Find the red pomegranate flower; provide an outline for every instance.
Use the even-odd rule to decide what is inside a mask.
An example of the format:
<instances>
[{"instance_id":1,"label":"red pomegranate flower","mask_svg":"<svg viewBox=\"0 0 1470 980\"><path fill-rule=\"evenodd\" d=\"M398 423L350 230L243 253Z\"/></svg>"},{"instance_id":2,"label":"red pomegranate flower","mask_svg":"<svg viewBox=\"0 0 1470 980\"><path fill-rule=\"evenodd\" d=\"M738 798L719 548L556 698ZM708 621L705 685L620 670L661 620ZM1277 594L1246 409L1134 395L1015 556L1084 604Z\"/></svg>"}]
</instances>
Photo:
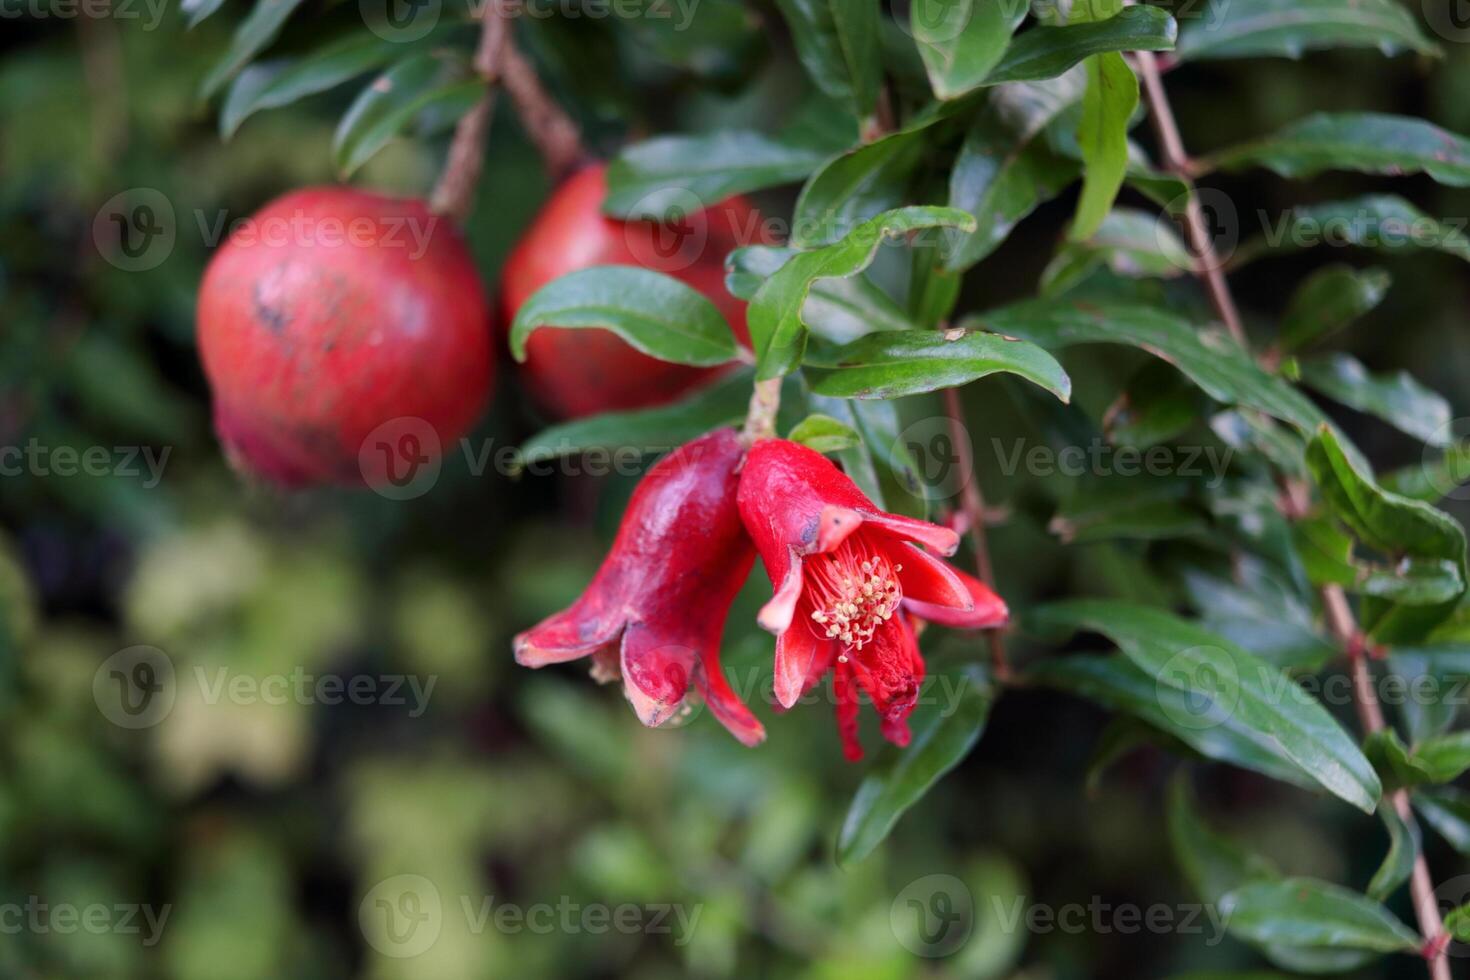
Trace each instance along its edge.
<instances>
[{"instance_id":1,"label":"red pomegranate flower","mask_svg":"<svg viewBox=\"0 0 1470 980\"><path fill-rule=\"evenodd\" d=\"M958 547L958 534L948 528L880 511L847 476L823 455L785 439L759 441L749 452L739 483L739 512L771 578L775 594L759 613L759 624L777 635L774 689L779 704L789 708L830 669L844 754L854 761L863 755L857 736L858 697L865 692L880 715L882 736L900 746L909 742L908 717L914 706L925 670L911 619L916 617L963 629L1000 626L1008 616L1004 602L981 582L961 574L914 543L948 556Z\"/></svg>"},{"instance_id":2,"label":"red pomegranate flower","mask_svg":"<svg viewBox=\"0 0 1470 980\"><path fill-rule=\"evenodd\" d=\"M764 728L729 686L719 662L719 643L730 605L747 577L755 556L736 507L737 470L744 449L732 429L707 434L674 451L649 470L633 494L612 548L589 586L573 605L514 638L515 657L521 665L535 668L592 655L592 674L601 681L622 677L626 695L645 726L658 726L675 713L693 682L718 720L743 743L754 746L764 740Z\"/></svg>"}]
</instances>

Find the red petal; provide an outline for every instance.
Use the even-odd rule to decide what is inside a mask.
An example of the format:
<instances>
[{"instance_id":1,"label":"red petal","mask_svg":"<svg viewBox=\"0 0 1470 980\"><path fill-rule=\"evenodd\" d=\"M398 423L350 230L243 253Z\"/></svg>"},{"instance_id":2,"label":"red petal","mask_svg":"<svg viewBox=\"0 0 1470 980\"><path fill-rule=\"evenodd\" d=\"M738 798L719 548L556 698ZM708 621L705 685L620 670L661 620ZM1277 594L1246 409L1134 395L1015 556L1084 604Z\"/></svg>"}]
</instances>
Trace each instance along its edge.
<instances>
[{"instance_id":1,"label":"red petal","mask_svg":"<svg viewBox=\"0 0 1470 980\"><path fill-rule=\"evenodd\" d=\"M625 694L645 726L655 727L667 720L682 703L689 686L696 659L695 650L681 644L663 642L664 638L642 623L632 625L624 632L621 664Z\"/></svg>"},{"instance_id":2,"label":"red petal","mask_svg":"<svg viewBox=\"0 0 1470 980\"><path fill-rule=\"evenodd\" d=\"M958 572L947 563L908 543L895 547L890 545L887 551L890 561L903 566L898 575L905 600L947 607L967 612L972 608L973 601Z\"/></svg>"},{"instance_id":3,"label":"red petal","mask_svg":"<svg viewBox=\"0 0 1470 980\"><path fill-rule=\"evenodd\" d=\"M625 625L624 612L619 601L609 609L609 595L589 589L573 606L550 617L531 629L516 636L513 643L516 661L522 666L537 668L586 656L614 643Z\"/></svg>"},{"instance_id":4,"label":"red petal","mask_svg":"<svg viewBox=\"0 0 1470 980\"><path fill-rule=\"evenodd\" d=\"M754 747L765 739L766 734L762 725L729 685L719 663L718 656L705 655L703 667L695 673L695 682L714 716L739 740L747 746Z\"/></svg>"},{"instance_id":5,"label":"red petal","mask_svg":"<svg viewBox=\"0 0 1470 980\"><path fill-rule=\"evenodd\" d=\"M823 656L835 645L830 641L817 637L806 623L793 623L792 627L780 634L776 642L773 689L778 702L784 708L791 708L819 676L829 658Z\"/></svg>"},{"instance_id":6,"label":"red petal","mask_svg":"<svg viewBox=\"0 0 1470 980\"><path fill-rule=\"evenodd\" d=\"M762 628L779 635L791 625L803 585L802 557L789 549L784 549L784 563L778 558L775 563L765 562L775 588L773 596L759 611L757 621Z\"/></svg>"},{"instance_id":7,"label":"red petal","mask_svg":"<svg viewBox=\"0 0 1470 980\"><path fill-rule=\"evenodd\" d=\"M858 688L853 678L851 669L844 665L839 665L833 674L833 691L836 709L837 724L845 758L852 762L860 761L863 757L863 751L858 735L858 715L859 709Z\"/></svg>"},{"instance_id":8,"label":"red petal","mask_svg":"<svg viewBox=\"0 0 1470 980\"><path fill-rule=\"evenodd\" d=\"M952 529L917 519L875 510L862 516L867 522L893 536L922 544L941 555L950 556L958 549L959 535Z\"/></svg>"},{"instance_id":9,"label":"red petal","mask_svg":"<svg viewBox=\"0 0 1470 980\"><path fill-rule=\"evenodd\" d=\"M906 594L904 604L907 611L920 618L939 625L960 629L982 629L995 628L1005 625L1009 618L1008 607L1002 598L983 582L956 569L951 569L958 577L969 593L974 607L968 611L913 599Z\"/></svg>"}]
</instances>

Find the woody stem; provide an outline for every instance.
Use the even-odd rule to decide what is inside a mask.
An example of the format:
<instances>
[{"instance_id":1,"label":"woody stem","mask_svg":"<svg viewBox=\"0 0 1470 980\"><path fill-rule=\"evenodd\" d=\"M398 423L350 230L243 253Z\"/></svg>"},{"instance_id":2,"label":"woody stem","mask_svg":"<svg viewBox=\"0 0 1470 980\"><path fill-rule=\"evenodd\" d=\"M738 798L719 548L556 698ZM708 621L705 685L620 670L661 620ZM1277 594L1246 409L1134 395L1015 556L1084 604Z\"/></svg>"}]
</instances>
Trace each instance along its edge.
<instances>
[{"instance_id":1,"label":"woody stem","mask_svg":"<svg viewBox=\"0 0 1470 980\"><path fill-rule=\"evenodd\" d=\"M966 517L978 578L993 589L995 585L993 566L989 552L985 524L985 503L974 467L970 442L963 423L963 411L958 389L952 386L943 390L952 443L957 454L960 477L963 483L960 500ZM994 676L1004 681L1010 674L1002 632L998 628L985 631Z\"/></svg>"},{"instance_id":2,"label":"woody stem","mask_svg":"<svg viewBox=\"0 0 1470 980\"><path fill-rule=\"evenodd\" d=\"M771 380L755 381L746 419L742 432L742 439L748 445L761 439L770 438L775 435L775 423L780 404L782 378L769 379Z\"/></svg>"}]
</instances>

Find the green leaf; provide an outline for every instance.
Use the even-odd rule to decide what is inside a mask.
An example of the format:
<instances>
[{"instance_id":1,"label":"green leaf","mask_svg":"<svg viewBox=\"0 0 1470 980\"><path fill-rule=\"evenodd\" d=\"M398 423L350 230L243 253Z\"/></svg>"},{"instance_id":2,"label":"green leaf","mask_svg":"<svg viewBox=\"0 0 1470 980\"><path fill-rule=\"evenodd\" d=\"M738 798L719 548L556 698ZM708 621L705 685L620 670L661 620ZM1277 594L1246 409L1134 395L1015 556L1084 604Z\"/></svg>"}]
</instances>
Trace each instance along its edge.
<instances>
[{"instance_id":1,"label":"green leaf","mask_svg":"<svg viewBox=\"0 0 1470 980\"><path fill-rule=\"evenodd\" d=\"M326 91L355 77L382 66L401 50L400 46L370 33L355 33L327 45L298 60L283 65L271 66L264 77L255 73L255 66L241 73L235 80L221 110L220 131L223 138L229 139L247 118L259 111L286 106L304 97Z\"/></svg>"},{"instance_id":2,"label":"green leaf","mask_svg":"<svg viewBox=\"0 0 1470 980\"><path fill-rule=\"evenodd\" d=\"M1258 564L1243 563L1235 570L1236 578L1228 579L1193 570L1184 572L1184 583L1192 603L1201 615L1201 625L1283 669L1316 670L1340 654L1339 648L1322 638L1316 627L1312 610L1298 600L1290 586Z\"/></svg>"},{"instance_id":3,"label":"green leaf","mask_svg":"<svg viewBox=\"0 0 1470 980\"><path fill-rule=\"evenodd\" d=\"M1315 205L1298 205L1285 214L1275 225L1268 224L1261 239L1247 244L1237 251L1232 263L1238 268L1264 251L1276 249L1286 250L1323 245L1353 245L1390 253L1435 250L1470 262L1470 239L1463 230L1430 217L1402 198L1390 195L1372 195Z\"/></svg>"},{"instance_id":4,"label":"green leaf","mask_svg":"<svg viewBox=\"0 0 1470 980\"><path fill-rule=\"evenodd\" d=\"M1151 307L1122 304L1080 303L1060 299L1026 301L963 319L959 325L1025 338L1053 351L1078 343L1118 343L1141 348L1172 364L1216 401L1253 408L1310 432L1324 420L1320 410L1285 380L1267 373L1230 338L1215 332L1201 331L1173 315Z\"/></svg>"},{"instance_id":5,"label":"green leaf","mask_svg":"<svg viewBox=\"0 0 1470 980\"><path fill-rule=\"evenodd\" d=\"M921 56L935 96L943 101L957 98L984 84L993 67L1000 61L1015 30L1025 16L1027 5L999 0L914 0L910 12L910 29Z\"/></svg>"},{"instance_id":6,"label":"green leaf","mask_svg":"<svg viewBox=\"0 0 1470 980\"><path fill-rule=\"evenodd\" d=\"M1062 634L1085 630L1106 635L1138 666L1161 685L1189 694L1204 710L1190 712L1189 722L1202 728L1238 722L1254 734L1263 750L1292 765L1326 790L1371 814L1381 793L1378 777L1355 743L1321 705L1281 671L1216 634L1162 610L1132 603L1101 600L1077 600L1047 605L1026 618L1029 626Z\"/></svg>"},{"instance_id":7,"label":"green leaf","mask_svg":"<svg viewBox=\"0 0 1470 980\"><path fill-rule=\"evenodd\" d=\"M201 84L198 97L202 101L209 99L275 40L287 20L303 0L257 0L253 9L240 24L224 57L214 66ZM196 24L214 11L207 3L195 9L190 26Z\"/></svg>"},{"instance_id":8,"label":"green leaf","mask_svg":"<svg viewBox=\"0 0 1470 980\"><path fill-rule=\"evenodd\" d=\"M456 119L473 108L485 94L485 81L470 77L468 65L461 56L448 52L424 52L401 60L363 89L341 120L335 134L333 152L336 168L345 176L354 172L428 110L442 111L446 119Z\"/></svg>"},{"instance_id":9,"label":"green leaf","mask_svg":"<svg viewBox=\"0 0 1470 980\"><path fill-rule=\"evenodd\" d=\"M787 374L799 367L806 345L807 328L801 316L813 283L821 279L850 277L867 268L884 240L924 228L945 227L973 228L973 218L957 209L933 207L908 207L884 213L856 227L842 241L794 256L758 288L747 309L747 321L758 356L758 378L767 379Z\"/></svg>"},{"instance_id":10,"label":"green leaf","mask_svg":"<svg viewBox=\"0 0 1470 980\"><path fill-rule=\"evenodd\" d=\"M187 27L191 30L203 21L218 11L224 4L225 0L181 0L180 7L181 11L189 17Z\"/></svg>"},{"instance_id":11,"label":"green leaf","mask_svg":"<svg viewBox=\"0 0 1470 980\"><path fill-rule=\"evenodd\" d=\"M1456 787L1417 788L1411 795L1413 805L1431 827L1462 856L1470 856L1470 793Z\"/></svg>"},{"instance_id":12,"label":"green leaf","mask_svg":"<svg viewBox=\"0 0 1470 980\"><path fill-rule=\"evenodd\" d=\"M1076 488L1049 521L1047 529L1066 544L1107 540L1162 540L1200 535L1209 530L1201 509L1190 500L1195 489L1188 480L1141 475L1132 477L1116 476L1107 478L1093 477L1075 481ZM1128 466L1126 454L1118 458L1121 466Z\"/></svg>"},{"instance_id":13,"label":"green leaf","mask_svg":"<svg viewBox=\"0 0 1470 980\"><path fill-rule=\"evenodd\" d=\"M1457 439L1448 446L1441 457L1385 474L1379 481L1383 488L1412 499L1433 503L1448 495L1461 485L1470 480L1470 440Z\"/></svg>"},{"instance_id":14,"label":"green leaf","mask_svg":"<svg viewBox=\"0 0 1470 980\"><path fill-rule=\"evenodd\" d=\"M1396 0L1233 0L1209 11L1209 15L1189 20L1180 34L1177 55L1180 61L1267 56L1298 58L1306 51L1350 47L1372 47L1390 55L1404 50L1437 55L1438 47L1425 36L1415 17Z\"/></svg>"},{"instance_id":15,"label":"green leaf","mask_svg":"<svg viewBox=\"0 0 1470 980\"><path fill-rule=\"evenodd\" d=\"M878 96L882 70L879 41L879 14L877 5L869 3L852 3L847 0L777 0L777 5L788 22L801 64L823 93L850 106L856 116L863 118L872 113Z\"/></svg>"},{"instance_id":16,"label":"green leaf","mask_svg":"<svg viewBox=\"0 0 1470 980\"><path fill-rule=\"evenodd\" d=\"M1217 721L1211 715L1213 701L1156 681L1152 675L1121 654L1111 655L1071 655L1041 661L1026 672L1029 682L1069 692L1130 715L1175 738L1205 758L1241 767L1304 789L1316 790L1319 784L1294 762L1287 760L1242 719L1232 715Z\"/></svg>"},{"instance_id":17,"label":"green leaf","mask_svg":"<svg viewBox=\"0 0 1470 980\"><path fill-rule=\"evenodd\" d=\"M844 236L857 224L903 203L909 178L922 156L925 146L922 128L894 133L832 158L821 167L804 186L796 202L792 222L791 244L802 249L828 244Z\"/></svg>"},{"instance_id":18,"label":"green leaf","mask_svg":"<svg viewBox=\"0 0 1470 980\"><path fill-rule=\"evenodd\" d=\"M1042 274L1040 288L1043 296L1054 297L1066 292L1098 267L1105 266L1115 275L1128 278L1171 278L1180 276L1194 267L1194 261L1186 245L1179 237L1172 223L1148 212L1121 206L1110 211L1088 238L1064 243Z\"/></svg>"},{"instance_id":19,"label":"green leaf","mask_svg":"<svg viewBox=\"0 0 1470 980\"><path fill-rule=\"evenodd\" d=\"M1386 828L1390 839L1389 849L1383 861L1371 879L1367 889L1368 896L1381 902L1409 880L1420 849L1418 828L1405 821L1395 806L1388 805L1379 807L1378 813Z\"/></svg>"},{"instance_id":20,"label":"green leaf","mask_svg":"<svg viewBox=\"0 0 1470 980\"><path fill-rule=\"evenodd\" d=\"M1308 878L1289 878L1278 881L1247 883L1222 897L1219 904L1231 933L1254 942L1294 947L1326 947L1384 952L1416 952L1421 942L1420 937L1380 904L1367 897L1331 883Z\"/></svg>"},{"instance_id":21,"label":"green leaf","mask_svg":"<svg viewBox=\"0 0 1470 980\"><path fill-rule=\"evenodd\" d=\"M1070 399L1071 381L1056 360L1043 349L1027 342L985 333L915 331L874 333L837 348L812 349L805 360L814 393L857 398L894 398L957 386L997 372L1013 373L1041 386L1065 402Z\"/></svg>"},{"instance_id":22,"label":"green leaf","mask_svg":"<svg viewBox=\"0 0 1470 980\"><path fill-rule=\"evenodd\" d=\"M1283 315L1278 345L1283 351L1290 352L1327 337L1378 306L1386 294L1391 281L1389 274L1380 268L1357 269L1344 264L1333 264L1318 269L1296 288Z\"/></svg>"},{"instance_id":23,"label":"green leaf","mask_svg":"<svg viewBox=\"0 0 1470 980\"><path fill-rule=\"evenodd\" d=\"M811 414L804 419L786 435L787 439L807 446L821 453L836 453L855 446L861 442L861 437L853 428L827 415L819 414Z\"/></svg>"},{"instance_id":24,"label":"green leaf","mask_svg":"<svg viewBox=\"0 0 1470 980\"><path fill-rule=\"evenodd\" d=\"M1470 903L1453 909L1443 920L1444 930L1456 941L1462 943L1470 942Z\"/></svg>"},{"instance_id":25,"label":"green leaf","mask_svg":"<svg viewBox=\"0 0 1470 980\"><path fill-rule=\"evenodd\" d=\"M1359 361L1345 353L1332 353L1300 360L1299 367L1302 381L1310 387L1342 404L1377 417L1403 432L1428 444L1442 448L1450 442L1451 407L1443 397L1422 385L1405 372L1372 376Z\"/></svg>"},{"instance_id":26,"label":"green leaf","mask_svg":"<svg viewBox=\"0 0 1470 980\"><path fill-rule=\"evenodd\" d=\"M1033 81L1058 77L1090 56L1111 52L1173 49L1178 30L1175 20L1162 9L1148 6L1132 6L1105 20L1062 26L1038 26L1024 32L1014 39L986 81L987 85L1019 81Z\"/></svg>"},{"instance_id":27,"label":"green leaf","mask_svg":"<svg viewBox=\"0 0 1470 980\"><path fill-rule=\"evenodd\" d=\"M1247 884L1280 880L1280 873L1269 861L1210 827L1199 813L1186 776L1182 771L1171 780L1167 799L1167 825L1173 855L1196 893L1206 904L1215 905L1225 895Z\"/></svg>"},{"instance_id":28,"label":"green leaf","mask_svg":"<svg viewBox=\"0 0 1470 980\"><path fill-rule=\"evenodd\" d=\"M980 667L971 664L955 674L961 695L953 706L921 705L912 719L913 740L907 748L888 747L874 764L857 791L843 824L836 849L839 863L850 864L867 856L885 839L901 815L921 799L934 784L965 757L980 738L994 697L988 678Z\"/></svg>"},{"instance_id":29,"label":"green leaf","mask_svg":"<svg viewBox=\"0 0 1470 980\"><path fill-rule=\"evenodd\" d=\"M1381 553L1449 561L1462 568L1465 558L1465 535L1457 520L1429 505L1385 491L1374 483L1370 474L1362 472L1344 452L1335 433L1323 428L1308 447L1308 465L1331 511L1349 527L1362 542Z\"/></svg>"},{"instance_id":30,"label":"green leaf","mask_svg":"<svg viewBox=\"0 0 1470 980\"><path fill-rule=\"evenodd\" d=\"M666 219L673 212L689 213L691 201L709 206L735 195L801 180L818 168L827 155L818 149L780 140L751 131L722 131L703 135L659 137L626 146L607 166L608 193L602 208L609 214L626 218Z\"/></svg>"},{"instance_id":31,"label":"green leaf","mask_svg":"<svg viewBox=\"0 0 1470 980\"><path fill-rule=\"evenodd\" d=\"M735 360L738 351L729 326L714 304L698 291L671 276L643 268L617 265L591 267L566 274L537 290L518 310L510 331L510 347L517 361L524 361L526 338L538 327L609 330L641 352L664 361L699 366L712 366Z\"/></svg>"},{"instance_id":32,"label":"green leaf","mask_svg":"<svg viewBox=\"0 0 1470 980\"><path fill-rule=\"evenodd\" d=\"M1069 235L1072 241L1085 240L1096 232L1110 211L1123 182L1128 163L1128 126L1139 100L1138 80L1122 55L1114 52L1093 57L1086 62L1088 81L1077 131L1077 137L1085 166L1083 185Z\"/></svg>"},{"instance_id":33,"label":"green leaf","mask_svg":"<svg viewBox=\"0 0 1470 980\"><path fill-rule=\"evenodd\" d=\"M977 228L967 236L952 236L945 264L952 271L962 271L990 254L1003 242L1015 225L1044 201L1054 196L1077 175L1076 164L1054 152L1040 137L1050 123L1083 98L1086 88L1086 72L1079 69L1048 81L999 86L989 92L986 106L970 127L950 174L949 204L975 215Z\"/></svg>"},{"instance_id":34,"label":"green leaf","mask_svg":"<svg viewBox=\"0 0 1470 980\"><path fill-rule=\"evenodd\" d=\"M1287 178L1309 178L1328 170L1346 170L1391 176L1424 173L1444 185L1470 186L1470 142L1418 118L1376 113L1316 113L1261 139L1211 155L1204 164L1227 170L1238 170L1261 165Z\"/></svg>"},{"instance_id":35,"label":"green leaf","mask_svg":"<svg viewBox=\"0 0 1470 980\"><path fill-rule=\"evenodd\" d=\"M1414 756L1402 742L1394 729L1386 728L1370 733L1364 740L1364 752L1373 764L1386 790L1392 791L1433 781L1428 771Z\"/></svg>"},{"instance_id":36,"label":"green leaf","mask_svg":"<svg viewBox=\"0 0 1470 980\"><path fill-rule=\"evenodd\" d=\"M802 310L802 318L814 334L836 343L845 343L874 331L915 329L915 325L889 296L866 276L860 274L848 278L820 280L814 283ZM736 297L747 301L752 298L762 283L799 252L795 248L768 246L750 246L733 251L726 259L726 288Z\"/></svg>"},{"instance_id":37,"label":"green leaf","mask_svg":"<svg viewBox=\"0 0 1470 980\"><path fill-rule=\"evenodd\" d=\"M1454 596L1464 593L1466 579L1464 530L1453 518L1425 503L1394 494L1379 487L1364 468L1345 453L1336 435L1324 427L1308 447L1307 464L1330 511L1352 531L1360 542L1397 562L1396 573L1422 575L1425 568L1443 570L1450 564L1458 581ZM1370 636L1382 643L1414 642L1453 611L1456 597L1427 606L1418 599L1408 605L1377 599L1365 600L1360 618ZM1403 565L1405 559L1415 560L1413 565ZM1407 602L1409 596L1395 597Z\"/></svg>"}]
</instances>

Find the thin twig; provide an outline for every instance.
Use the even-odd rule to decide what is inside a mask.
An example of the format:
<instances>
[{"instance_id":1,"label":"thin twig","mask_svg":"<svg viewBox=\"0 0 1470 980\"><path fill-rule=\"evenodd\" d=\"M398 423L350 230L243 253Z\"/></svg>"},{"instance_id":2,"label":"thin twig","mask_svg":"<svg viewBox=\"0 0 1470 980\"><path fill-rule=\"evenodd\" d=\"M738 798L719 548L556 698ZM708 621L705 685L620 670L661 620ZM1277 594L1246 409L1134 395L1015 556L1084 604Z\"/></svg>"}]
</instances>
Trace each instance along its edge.
<instances>
[{"instance_id":1,"label":"thin twig","mask_svg":"<svg viewBox=\"0 0 1470 980\"><path fill-rule=\"evenodd\" d=\"M952 442L964 484L961 494L962 507L966 516L978 578L994 590L995 578L986 535L986 506L973 463L970 441L964 426L962 405L957 387L944 388L944 398ZM1010 672L1001 629L985 630L993 672L997 680L1003 681L1009 678Z\"/></svg>"},{"instance_id":2,"label":"thin twig","mask_svg":"<svg viewBox=\"0 0 1470 980\"><path fill-rule=\"evenodd\" d=\"M1244 347L1246 339L1241 320L1225 279L1221 260L1216 252L1193 181L1191 163L1187 155L1161 78L1157 61L1152 52L1140 51L1133 55L1145 92L1149 107L1149 115L1158 138L1165 167L1186 185L1185 216L1186 229L1196 265L1195 271L1202 279L1218 314L1232 337Z\"/></svg>"},{"instance_id":3,"label":"thin twig","mask_svg":"<svg viewBox=\"0 0 1470 980\"><path fill-rule=\"evenodd\" d=\"M587 160L579 127L550 94L542 83L532 64L508 37L505 47L500 81L516 107L518 115L528 137L541 154L545 167L553 182L558 182Z\"/></svg>"},{"instance_id":4,"label":"thin twig","mask_svg":"<svg viewBox=\"0 0 1470 980\"><path fill-rule=\"evenodd\" d=\"M1200 266L1195 272L1204 279L1218 315L1240 342L1246 343L1230 290L1207 232L1189 173L1189 163L1153 54L1135 51L1134 56L1147 93L1151 114L1168 167L1189 185L1186 211L1191 240ZM1368 667L1366 644L1342 587L1328 584L1319 590L1329 632L1351 661L1355 707L1362 727L1369 734L1384 729L1385 723ZM1432 980L1451 980L1441 919L1426 859L1421 851L1415 859L1411 877L1411 892L1419 927L1425 939L1424 954ZM1299 516L1307 512L1307 489L1297 483L1286 487L1287 502L1291 512ZM1413 819L1408 797L1402 789L1387 794L1388 799L1407 823Z\"/></svg>"},{"instance_id":5,"label":"thin twig","mask_svg":"<svg viewBox=\"0 0 1470 980\"><path fill-rule=\"evenodd\" d=\"M475 191L482 171L486 139L493 113L495 93L494 88L508 41L509 25L496 6L494 13L487 9L482 15L481 33L474 60L475 71L486 81L486 92L477 105L459 121L447 155L445 167L431 195L430 206L435 213L447 215L462 225L473 205Z\"/></svg>"}]
</instances>

